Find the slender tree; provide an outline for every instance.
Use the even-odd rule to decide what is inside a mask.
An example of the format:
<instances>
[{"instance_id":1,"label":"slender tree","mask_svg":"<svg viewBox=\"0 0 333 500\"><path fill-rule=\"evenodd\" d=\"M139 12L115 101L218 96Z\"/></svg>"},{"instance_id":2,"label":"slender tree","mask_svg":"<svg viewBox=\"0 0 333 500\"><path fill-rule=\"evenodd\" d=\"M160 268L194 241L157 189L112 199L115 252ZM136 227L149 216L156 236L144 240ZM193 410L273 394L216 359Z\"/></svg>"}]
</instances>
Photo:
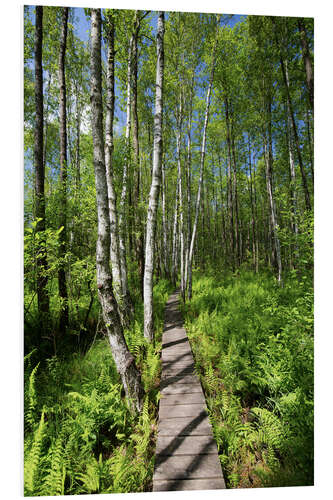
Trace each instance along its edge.
<instances>
[{"instance_id":1,"label":"slender tree","mask_svg":"<svg viewBox=\"0 0 333 500\"><path fill-rule=\"evenodd\" d=\"M162 149L162 130L163 108L163 87L164 65L164 12L159 12L158 18L156 40L157 52L156 75L154 130L153 169L151 186L150 190L146 232L145 270L144 277L144 332L145 338L149 341L153 340L154 325L153 320L153 282L154 260L155 238L158 202L161 179Z\"/></svg>"},{"instance_id":2,"label":"slender tree","mask_svg":"<svg viewBox=\"0 0 333 500\"><path fill-rule=\"evenodd\" d=\"M297 23L298 21L298 27L301 39L302 53L306 75L306 83L308 91L310 105L313 113L314 107L314 87L313 68L310 53L305 25L303 18L298 18Z\"/></svg>"},{"instance_id":3,"label":"slender tree","mask_svg":"<svg viewBox=\"0 0 333 500\"><path fill-rule=\"evenodd\" d=\"M63 228L59 236L61 264L58 273L59 295L62 301L59 326L60 330L64 330L68 325L68 297L65 266L67 231L67 126L66 103L66 88L65 65L68 20L68 7L62 8L62 22L60 42L59 63L59 97L60 151L60 225Z\"/></svg>"},{"instance_id":4,"label":"slender tree","mask_svg":"<svg viewBox=\"0 0 333 500\"><path fill-rule=\"evenodd\" d=\"M106 108L105 131L105 159L110 221L110 237L111 239L110 252L114 292L116 297L123 325L126 324L126 314L124 308L122 284L120 266L119 238L118 221L116 202L116 194L114 186L113 161L112 162L113 148L113 130L114 114L115 94L114 90L115 82L115 59L114 38L115 26L113 12L108 12L106 25L108 49L107 56L107 83Z\"/></svg>"},{"instance_id":5,"label":"slender tree","mask_svg":"<svg viewBox=\"0 0 333 500\"><path fill-rule=\"evenodd\" d=\"M117 370L121 377L124 388L130 407L133 412L141 411L142 407L143 388L141 382L140 374L135 365L134 359L128 348L125 340L112 285L112 276L109 265L110 249L110 223L104 150L101 72L101 16L100 9L91 9L91 104L93 151L96 189L97 214L98 222L98 233L96 253L97 288L112 353Z\"/></svg>"},{"instance_id":6,"label":"slender tree","mask_svg":"<svg viewBox=\"0 0 333 500\"><path fill-rule=\"evenodd\" d=\"M45 240L45 167L43 159L43 79L42 53L43 33L43 6L36 6L35 38L34 43L35 77L35 104L36 116L35 120L34 155L35 181L35 218L37 222L36 227L36 235L39 235L37 253L37 287L38 309L40 319L41 329L46 330L49 317L49 298L47 286L48 281L47 272L47 258Z\"/></svg>"},{"instance_id":7,"label":"slender tree","mask_svg":"<svg viewBox=\"0 0 333 500\"><path fill-rule=\"evenodd\" d=\"M220 16L217 16L217 25L213 50L210 74L208 87L206 97L206 104L201 148L200 155L200 165L199 180L196 203L194 220L188 259L188 269L187 273L188 281L188 298L192 299L192 264L194 248L198 222L200 202L203 179L203 175L206 147L207 128L208 122L211 97L216 59L216 51L218 30L217 30Z\"/></svg>"}]
</instances>

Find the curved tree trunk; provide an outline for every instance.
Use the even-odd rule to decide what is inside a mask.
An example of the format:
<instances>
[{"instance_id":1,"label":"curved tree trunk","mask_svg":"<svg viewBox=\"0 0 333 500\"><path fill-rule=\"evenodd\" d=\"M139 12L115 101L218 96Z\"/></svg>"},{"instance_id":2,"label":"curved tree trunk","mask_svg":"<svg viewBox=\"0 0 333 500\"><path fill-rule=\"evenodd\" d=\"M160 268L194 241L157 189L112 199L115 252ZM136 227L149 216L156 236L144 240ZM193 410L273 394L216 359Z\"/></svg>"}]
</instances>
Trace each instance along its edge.
<instances>
[{"instance_id":1,"label":"curved tree trunk","mask_svg":"<svg viewBox=\"0 0 333 500\"><path fill-rule=\"evenodd\" d=\"M154 244L156 229L158 201L161 180L162 146L162 130L163 108L163 87L164 65L164 12L159 12L157 27L157 55L156 78L155 110L154 123L154 141L152 182L149 197L149 203L147 220L146 239L145 265L144 282L144 336L148 341L152 341L154 328L153 319L153 286Z\"/></svg>"},{"instance_id":2,"label":"curved tree trunk","mask_svg":"<svg viewBox=\"0 0 333 500\"><path fill-rule=\"evenodd\" d=\"M101 14L99 9L91 9L91 105L93 146L98 226L98 234L96 254L97 285L99 298L102 308L105 324L112 353L118 373L120 374L130 408L134 413L142 410L143 389L140 374L135 365L134 360L126 344L115 298L113 293L112 276L109 265L110 249L110 224L104 150L101 75Z\"/></svg>"}]
</instances>

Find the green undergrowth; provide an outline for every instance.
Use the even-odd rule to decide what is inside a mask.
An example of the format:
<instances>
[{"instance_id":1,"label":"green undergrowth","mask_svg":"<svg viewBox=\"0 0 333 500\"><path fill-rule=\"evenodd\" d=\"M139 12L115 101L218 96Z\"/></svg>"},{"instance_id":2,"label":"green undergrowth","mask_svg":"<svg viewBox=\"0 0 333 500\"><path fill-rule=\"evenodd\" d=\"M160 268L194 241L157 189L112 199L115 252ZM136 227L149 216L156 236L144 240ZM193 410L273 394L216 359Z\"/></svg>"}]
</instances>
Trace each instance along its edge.
<instances>
[{"instance_id":1,"label":"green undergrowth","mask_svg":"<svg viewBox=\"0 0 333 500\"><path fill-rule=\"evenodd\" d=\"M190 303L183 307L186 319L186 326L195 357L196 367L202 382L225 476L228 487L251 487L309 485L313 484L313 291L310 279L292 276L286 278L283 289L268 275L243 271L236 276L231 275L202 277L195 276L193 286L193 297Z\"/></svg>"},{"instance_id":2,"label":"green undergrowth","mask_svg":"<svg viewBox=\"0 0 333 500\"><path fill-rule=\"evenodd\" d=\"M136 304L135 319L130 329L125 333L127 341L141 371L146 393L142 414L133 418L127 407L119 376L116 371L107 339L99 335L85 353L74 352L69 356L54 356L47 359L40 359L40 354L36 348L25 356L24 403L24 491L26 496L77 494L140 492L150 490L152 481L158 398L159 392L161 336L165 303L171 290L170 284L162 279L154 288L154 305L156 332L156 343L148 346L143 336L143 308L141 303Z\"/></svg>"}]
</instances>

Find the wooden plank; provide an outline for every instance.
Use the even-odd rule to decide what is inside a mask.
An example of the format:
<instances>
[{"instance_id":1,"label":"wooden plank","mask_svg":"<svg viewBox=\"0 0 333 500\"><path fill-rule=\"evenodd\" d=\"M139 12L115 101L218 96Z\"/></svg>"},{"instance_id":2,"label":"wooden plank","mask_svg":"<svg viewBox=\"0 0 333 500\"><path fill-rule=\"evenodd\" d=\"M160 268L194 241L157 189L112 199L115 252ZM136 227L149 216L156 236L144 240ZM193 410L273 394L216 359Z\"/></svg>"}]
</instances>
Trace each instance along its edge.
<instances>
[{"instance_id":1,"label":"wooden plank","mask_svg":"<svg viewBox=\"0 0 333 500\"><path fill-rule=\"evenodd\" d=\"M194 362L189 360L185 361L169 361L163 362L162 360L162 370L168 370L172 369L172 371L178 371L186 369L194 371Z\"/></svg>"},{"instance_id":2,"label":"wooden plank","mask_svg":"<svg viewBox=\"0 0 333 500\"><path fill-rule=\"evenodd\" d=\"M203 403L193 403L191 404L184 404L172 406L166 406L160 407L159 416L160 420L167 418L184 417L189 417L187 416L194 417L199 416L203 408Z\"/></svg>"},{"instance_id":3,"label":"wooden plank","mask_svg":"<svg viewBox=\"0 0 333 500\"><path fill-rule=\"evenodd\" d=\"M216 489L224 489L225 485L216 445L207 413L205 409L205 400L200 381L194 370L195 366L191 347L182 324L182 316L178 309L179 301L178 294L174 293L170 298L166 306L165 317L165 330L162 337L162 371L160 387L161 395L159 410L159 419L153 482L153 491L170 491Z\"/></svg>"},{"instance_id":4,"label":"wooden plank","mask_svg":"<svg viewBox=\"0 0 333 500\"><path fill-rule=\"evenodd\" d=\"M165 479L199 479L221 477L221 466L217 455L205 455L194 455L156 456L155 465L155 473L154 473L156 480Z\"/></svg>"},{"instance_id":5,"label":"wooden plank","mask_svg":"<svg viewBox=\"0 0 333 500\"><path fill-rule=\"evenodd\" d=\"M196 375L192 366L185 366L183 365L179 366L179 365L175 367L171 366L167 368L164 368L162 372L162 379L164 379L168 377L180 377L184 375Z\"/></svg>"},{"instance_id":6,"label":"wooden plank","mask_svg":"<svg viewBox=\"0 0 333 500\"><path fill-rule=\"evenodd\" d=\"M172 356L176 357L180 354L188 354L193 356L191 348L189 344L183 343L181 344L175 344L162 348L162 359L164 354L164 356Z\"/></svg>"},{"instance_id":7,"label":"wooden plank","mask_svg":"<svg viewBox=\"0 0 333 500\"><path fill-rule=\"evenodd\" d=\"M186 363L184 364L190 363L194 363L194 359L192 353L186 352L179 352L181 353L177 353L177 355L171 353L171 354L165 353L167 354L162 355L162 363L172 362L173 363Z\"/></svg>"},{"instance_id":8,"label":"wooden plank","mask_svg":"<svg viewBox=\"0 0 333 500\"><path fill-rule=\"evenodd\" d=\"M193 384L200 384L200 380L199 380L198 376L192 373L189 373L178 376L180 375L170 376L162 378L160 386L161 388L162 389L168 385L172 383Z\"/></svg>"},{"instance_id":9,"label":"wooden plank","mask_svg":"<svg viewBox=\"0 0 333 500\"><path fill-rule=\"evenodd\" d=\"M184 437L164 436L160 436L156 448L156 456L161 455L186 455L209 454L217 454L217 446L213 437L214 436L188 436Z\"/></svg>"},{"instance_id":10,"label":"wooden plank","mask_svg":"<svg viewBox=\"0 0 333 500\"><path fill-rule=\"evenodd\" d=\"M186 398L181 394L172 394L162 395L160 401L160 409L164 406L169 406L181 404L185 404L200 403L205 404L205 399L203 394L202 392L200 393L196 393L186 394Z\"/></svg>"},{"instance_id":11,"label":"wooden plank","mask_svg":"<svg viewBox=\"0 0 333 500\"><path fill-rule=\"evenodd\" d=\"M169 384L161 390L161 395L168 394L189 394L197 392L201 393L202 391L201 385L198 383L194 384L190 384L172 383L174 384Z\"/></svg>"},{"instance_id":12,"label":"wooden plank","mask_svg":"<svg viewBox=\"0 0 333 500\"><path fill-rule=\"evenodd\" d=\"M202 490L210 490L225 489L225 483L222 477L217 478L201 479L183 479L175 480L177 479L165 480L154 480L153 489L154 492L165 491L179 491Z\"/></svg>"},{"instance_id":13,"label":"wooden plank","mask_svg":"<svg viewBox=\"0 0 333 500\"><path fill-rule=\"evenodd\" d=\"M202 411L202 416L194 418L192 417L176 417L172 419L164 419L159 421L158 430L158 436L175 436L179 437L183 436L212 435L212 429L208 417L204 411Z\"/></svg>"}]
</instances>

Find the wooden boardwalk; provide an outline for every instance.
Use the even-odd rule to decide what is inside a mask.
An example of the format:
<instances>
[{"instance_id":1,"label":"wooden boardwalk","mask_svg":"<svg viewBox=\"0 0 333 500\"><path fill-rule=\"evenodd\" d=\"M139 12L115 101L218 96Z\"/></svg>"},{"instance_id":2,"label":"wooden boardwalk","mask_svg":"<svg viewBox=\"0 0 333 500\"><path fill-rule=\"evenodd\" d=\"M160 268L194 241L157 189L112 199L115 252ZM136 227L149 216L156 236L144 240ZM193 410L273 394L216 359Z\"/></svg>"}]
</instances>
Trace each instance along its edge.
<instances>
[{"instance_id":1,"label":"wooden boardwalk","mask_svg":"<svg viewBox=\"0 0 333 500\"><path fill-rule=\"evenodd\" d=\"M215 441L213 437L212 430L205 408L205 399L199 379L194 371L194 360L190 346L179 309L179 295L176 291L170 297L166 305L164 330L162 341L162 367L161 394L154 474L153 479L153 491L168 491L225 489L225 484Z\"/></svg>"}]
</instances>

